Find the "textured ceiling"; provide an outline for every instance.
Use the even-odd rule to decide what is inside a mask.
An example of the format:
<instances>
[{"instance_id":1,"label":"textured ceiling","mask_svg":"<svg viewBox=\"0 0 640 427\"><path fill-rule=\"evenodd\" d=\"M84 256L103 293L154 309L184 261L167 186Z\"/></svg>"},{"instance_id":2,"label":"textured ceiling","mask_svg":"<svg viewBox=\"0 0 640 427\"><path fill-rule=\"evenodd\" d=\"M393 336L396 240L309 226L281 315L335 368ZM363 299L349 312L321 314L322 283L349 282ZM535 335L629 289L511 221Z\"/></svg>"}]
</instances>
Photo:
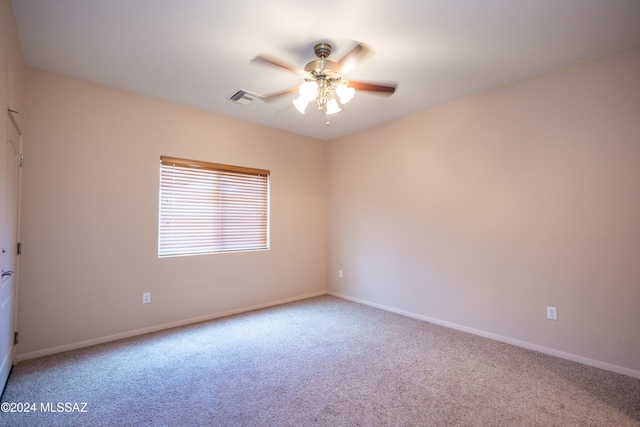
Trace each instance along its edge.
<instances>
[{"instance_id":1,"label":"textured ceiling","mask_svg":"<svg viewBox=\"0 0 640 427\"><path fill-rule=\"evenodd\" d=\"M640 43L640 0L357 0L353 1L259 0L214 1L206 0L12 0L27 64L118 88L325 140L341 136L469 95L513 83L561 67ZM271 104L257 100L243 106L226 99L240 88L261 95L296 86L302 81L296 75L252 61L258 53L268 53L300 67L314 59L313 45L324 40L335 46L331 58L338 59L361 41L377 52L345 77L368 82L398 82L398 91L389 98L360 93L326 124L327 117L309 107L305 116L290 107L293 94Z\"/></svg>"}]
</instances>

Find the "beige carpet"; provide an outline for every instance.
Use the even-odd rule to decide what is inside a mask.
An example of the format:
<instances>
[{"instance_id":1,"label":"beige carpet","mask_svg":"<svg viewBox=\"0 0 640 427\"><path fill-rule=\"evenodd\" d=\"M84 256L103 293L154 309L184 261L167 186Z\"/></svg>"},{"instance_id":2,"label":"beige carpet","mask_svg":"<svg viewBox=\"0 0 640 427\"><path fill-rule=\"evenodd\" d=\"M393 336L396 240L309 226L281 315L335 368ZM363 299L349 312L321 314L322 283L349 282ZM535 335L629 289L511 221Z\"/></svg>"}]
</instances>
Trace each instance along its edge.
<instances>
[{"instance_id":1,"label":"beige carpet","mask_svg":"<svg viewBox=\"0 0 640 427\"><path fill-rule=\"evenodd\" d=\"M14 426L74 425L79 426L479 426L640 426L640 380L571 362L328 296L324 296L285 305L24 362L14 367L2 398L3 410L7 403L35 404L35 412L0 413L0 424Z\"/></svg>"}]
</instances>

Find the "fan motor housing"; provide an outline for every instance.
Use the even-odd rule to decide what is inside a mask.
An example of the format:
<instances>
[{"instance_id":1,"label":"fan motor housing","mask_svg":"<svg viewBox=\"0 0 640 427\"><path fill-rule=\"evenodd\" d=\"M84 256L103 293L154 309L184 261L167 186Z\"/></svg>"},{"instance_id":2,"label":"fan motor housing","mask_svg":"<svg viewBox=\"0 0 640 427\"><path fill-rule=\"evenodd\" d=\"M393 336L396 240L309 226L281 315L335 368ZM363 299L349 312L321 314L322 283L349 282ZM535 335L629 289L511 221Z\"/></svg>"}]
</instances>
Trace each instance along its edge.
<instances>
[{"instance_id":1,"label":"fan motor housing","mask_svg":"<svg viewBox=\"0 0 640 427\"><path fill-rule=\"evenodd\" d=\"M325 59L319 59L309 62L305 67L305 71L310 72L314 72L326 70L331 71L335 69L337 64L333 61Z\"/></svg>"}]
</instances>

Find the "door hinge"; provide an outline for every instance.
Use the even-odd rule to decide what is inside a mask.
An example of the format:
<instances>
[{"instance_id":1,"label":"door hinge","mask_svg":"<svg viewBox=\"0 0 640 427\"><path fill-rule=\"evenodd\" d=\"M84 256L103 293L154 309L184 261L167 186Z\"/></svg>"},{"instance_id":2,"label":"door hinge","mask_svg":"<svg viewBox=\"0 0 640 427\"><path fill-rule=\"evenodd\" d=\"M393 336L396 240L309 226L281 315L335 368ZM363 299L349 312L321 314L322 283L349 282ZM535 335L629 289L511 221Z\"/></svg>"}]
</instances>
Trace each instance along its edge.
<instances>
[{"instance_id":1,"label":"door hinge","mask_svg":"<svg viewBox=\"0 0 640 427\"><path fill-rule=\"evenodd\" d=\"M22 253L22 249L21 242L18 242L17 245L17 255L20 255Z\"/></svg>"},{"instance_id":2,"label":"door hinge","mask_svg":"<svg viewBox=\"0 0 640 427\"><path fill-rule=\"evenodd\" d=\"M15 331L17 332L14 332L14 345L17 345L19 341L19 332Z\"/></svg>"},{"instance_id":3,"label":"door hinge","mask_svg":"<svg viewBox=\"0 0 640 427\"><path fill-rule=\"evenodd\" d=\"M18 166L21 167L22 167L24 163L24 159L23 154L18 154Z\"/></svg>"}]
</instances>

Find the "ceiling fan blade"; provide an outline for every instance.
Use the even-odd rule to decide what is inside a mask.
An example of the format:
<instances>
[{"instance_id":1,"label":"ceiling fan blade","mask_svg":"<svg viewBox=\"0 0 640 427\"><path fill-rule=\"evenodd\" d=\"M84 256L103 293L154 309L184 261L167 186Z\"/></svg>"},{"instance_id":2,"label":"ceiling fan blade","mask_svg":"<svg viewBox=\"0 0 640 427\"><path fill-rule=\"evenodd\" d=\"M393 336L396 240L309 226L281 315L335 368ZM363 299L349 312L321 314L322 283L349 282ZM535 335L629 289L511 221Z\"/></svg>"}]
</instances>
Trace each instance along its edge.
<instances>
[{"instance_id":1,"label":"ceiling fan blade","mask_svg":"<svg viewBox=\"0 0 640 427\"><path fill-rule=\"evenodd\" d=\"M282 96L299 91L299 87L294 87L280 91L260 96L259 97L262 101L269 102L274 101L281 97Z\"/></svg>"},{"instance_id":2,"label":"ceiling fan blade","mask_svg":"<svg viewBox=\"0 0 640 427\"><path fill-rule=\"evenodd\" d=\"M289 104L279 110L275 113L273 114L278 115L279 115L287 112L293 108L294 108L294 104L293 103L289 103Z\"/></svg>"},{"instance_id":3,"label":"ceiling fan blade","mask_svg":"<svg viewBox=\"0 0 640 427\"><path fill-rule=\"evenodd\" d=\"M387 85L383 85L361 82L349 80L348 86L353 88L357 91L367 91L374 92L379 95L388 96L392 95L395 91L398 85L395 83Z\"/></svg>"},{"instance_id":4,"label":"ceiling fan blade","mask_svg":"<svg viewBox=\"0 0 640 427\"><path fill-rule=\"evenodd\" d=\"M374 54L374 51L366 45L362 43L359 43L350 51L341 58L337 63L337 73L345 74L352 70L359 64Z\"/></svg>"},{"instance_id":5,"label":"ceiling fan blade","mask_svg":"<svg viewBox=\"0 0 640 427\"><path fill-rule=\"evenodd\" d=\"M257 59L271 65L281 68L285 70L293 73L297 75L301 75L305 73L304 70L294 65L288 63L274 56L266 54L260 54L256 56L256 60Z\"/></svg>"}]
</instances>

